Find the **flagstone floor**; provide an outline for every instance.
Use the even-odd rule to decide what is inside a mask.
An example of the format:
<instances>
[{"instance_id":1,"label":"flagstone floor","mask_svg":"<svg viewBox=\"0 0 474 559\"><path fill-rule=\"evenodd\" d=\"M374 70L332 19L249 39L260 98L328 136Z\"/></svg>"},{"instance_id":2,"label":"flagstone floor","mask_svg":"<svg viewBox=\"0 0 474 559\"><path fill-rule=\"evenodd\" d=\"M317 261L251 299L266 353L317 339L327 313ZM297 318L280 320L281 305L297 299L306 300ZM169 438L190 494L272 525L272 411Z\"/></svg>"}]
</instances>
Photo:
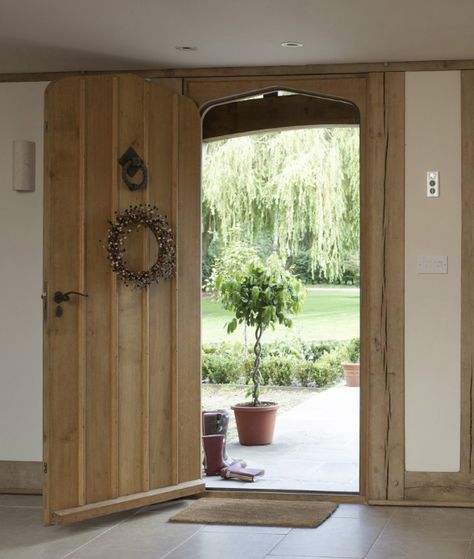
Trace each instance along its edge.
<instances>
[{"instance_id":1,"label":"flagstone floor","mask_svg":"<svg viewBox=\"0 0 474 559\"><path fill-rule=\"evenodd\" d=\"M278 416L273 444L264 446L241 446L237 440L228 444L228 454L233 458L243 458L250 467L260 467L265 469L265 475L255 483L227 480L212 476L205 477L206 487L217 488L316 491L341 492L358 493L359 486L359 389L340 385L314 395L289 411Z\"/></svg>"},{"instance_id":2,"label":"flagstone floor","mask_svg":"<svg viewBox=\"0 0 474 559\"><path fill-rule=\"evenodd\" d=\"M0 495L0 558L5 559L255 559L327 559L331 558L364 559L474 559L474 509L402 507L371 507L353 504L341 505L327 521L315 529L299 529L241 526L181 524L167 523L168 519L186 506L189 501L181 500L84 522L70 526L43 527L41 521L41 497Z\"/></svg>"}]
</instances>

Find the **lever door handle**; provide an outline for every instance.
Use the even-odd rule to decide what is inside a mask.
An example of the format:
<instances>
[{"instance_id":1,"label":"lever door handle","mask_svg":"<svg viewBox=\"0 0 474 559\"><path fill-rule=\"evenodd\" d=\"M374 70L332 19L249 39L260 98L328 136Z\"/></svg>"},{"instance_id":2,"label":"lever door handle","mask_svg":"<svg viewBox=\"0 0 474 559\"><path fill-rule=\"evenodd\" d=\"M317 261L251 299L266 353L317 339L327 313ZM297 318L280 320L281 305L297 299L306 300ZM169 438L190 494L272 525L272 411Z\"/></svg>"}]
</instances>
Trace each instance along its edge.
<instances>
[{"instance_id":1,"label":"lever door handle","mask_svg":"<svg viewBox=\"0 0 474 559\"><path fill-rule=\"evenodd\" d=\"M73 295L77 295L83 297L88 297L88 294L80 293L81 292L72 291L66 292L64 293L60 291L56 291L54 295L54 302L59 305L63 302L68 301L70 300L70 296Z\"/></svg>"}]
</instances>

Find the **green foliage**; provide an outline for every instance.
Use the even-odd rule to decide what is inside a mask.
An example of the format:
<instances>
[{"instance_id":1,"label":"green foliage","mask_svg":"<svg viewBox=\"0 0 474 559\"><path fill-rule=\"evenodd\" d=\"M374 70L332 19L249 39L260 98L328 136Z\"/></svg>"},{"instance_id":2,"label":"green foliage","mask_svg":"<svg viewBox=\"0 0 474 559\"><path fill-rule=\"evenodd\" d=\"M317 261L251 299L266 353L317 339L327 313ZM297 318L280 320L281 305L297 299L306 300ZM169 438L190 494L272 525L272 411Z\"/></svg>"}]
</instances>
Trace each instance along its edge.
<instances>
[{"instance_id":1,"label":"green foliage","mask_svg":"<svg viewBox=\"0 0 474 559\"><path fill-rule=\"evenodd\" d=\"M354 338L346 345L345 350L344 356L344 361L352 363L359 363L360 359L360 338Z\"/></svg>"},{"instance_id":2,"label":"green foliage","mask_svg":"<svg viewBox=\"0 0 474 559\"><path fill-rule=\"evenodd\" d=\"M294 356L286 355L270 355L262 359L261 372L262 384L267 385L288 386L292 385L295 372L299 366L299 362Z\"/></svg>"},{"instance_id":3,"label":"green foliage","mask_svg":"<svg viewBox=\"0 0 474 559\"><path fill-rule=\"evenodd\" d=\"M202 365L202 371L203 379L215 384L237 383L241 375L239 361L232 354L218 353L211 353L206 355Z\"/></svg>"},{"instance_id":4,"label":"green foliage","mask_svg":"<svg viewBox=\"0 0 474 559\"><path fill-rule=\"evenodd\" d=\"M337 349L330 352L325 352L316 361L307 361L298 371L298 380L302 386L313 387L321 387L333 385L341 379L342 375L342 351Z\"/></svg>"},{"instance_id":5,"label":"green foliage","mask_svg":"<svg viewBox=\"0 0 474 559\"><path fill-rule=\"evenodd\" d=\"M266 263L261 262L256 256L246 255L247 264L240 263L239 267L227 268L212 275L214 288L225 309L233 312L236 316L227 324L227 330L229 334L236 329L238 324L244 323L249 327L258 327L264 330L278 323L288 327L292 325L292 318L301 308L304 296L303 285L290 271L286 270L280 259L275 256L271 256Z\"/></svg>"},{"instance_id":6,"label":"green foliage","mask_svg":"<svg viewBox=\"0 0 474 559\"><path fill-rule=\"evenodd\" d=\"M264 257L276 251L283 259L305 252L308 264L304 273L314 281L342 281L347 259L359 249L359 131L356 127L338 128L311 128L251 135L209 143L203 169L203 253L207 254L208 245L217 240L222 249L237 240L243 243L257 245Z\"/></svg>"},{"instance_id":7,"label":"green foliage","mask_svg":"<svg viewBox=\"0 0 474 559\"><path fill-rule=\"evenodd\" d=\"M296 277L301 280L305 284L315 284L324 282L325 280L324 276L319 266L312 263L310 252L309 250L299 252L295 255L288 258L288 263Z\"/></svg>"},{"instance_id":8,"label":"green foliage","mask_svg":"<svg viewBox=\"0 0 474 559\"><path fill-rule=\"evenodd\" d=\"M288 340L262 345L261 376L262 385L293 386L301 386L319 388L325 388L338 382L342 377L342 368L341 363L347 359L347 346L354 342L331 341L307 343L297 340ZM213 383L246 383L251 382L253 370L253 360L250 353L245 351L242 345L238 343L232 345L225 343L214 345L204 345L203 350L203 381Z\"/></svg>"},{"instance_id":9,"label":"green foliage","mask_svg":"<svg viewBox=\"0 0 474 559\"><path fill-rule=\"evenodd\" d=\"M346 342L331 340L330 341L314 342L309 343L304 345L304 356L307 361L315 362L325 355L333 352L341 348L345 347Z\"/></svg>"},{"instance_id":10,"label":"green foliage","mask_svg":"<svg viewBox=\"0 0 474 559\"><path fill-rule=\"evenodd\" d=\"M249 263L254 261L261 262L257 254L256 248L241 241L237 240L230 244L225 250L219 258L215 258L211 271L205 285L205 290L214 294L219 301L223 302L223 296L221 292L221 286L227 281L231 281L242 272Z\"/></svg>"}]
</instances>

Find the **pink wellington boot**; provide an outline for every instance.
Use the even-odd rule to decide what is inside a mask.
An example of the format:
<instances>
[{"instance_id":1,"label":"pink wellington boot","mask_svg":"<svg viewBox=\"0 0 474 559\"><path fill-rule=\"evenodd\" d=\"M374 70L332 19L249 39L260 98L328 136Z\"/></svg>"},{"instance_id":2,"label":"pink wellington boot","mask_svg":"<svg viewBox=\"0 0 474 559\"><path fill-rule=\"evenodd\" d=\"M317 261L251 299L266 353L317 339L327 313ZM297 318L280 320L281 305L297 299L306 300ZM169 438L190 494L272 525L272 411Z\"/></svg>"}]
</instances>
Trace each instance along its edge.
<instances>
[{"instance_id":1,"label":"pink wellington boot","mask_svg":"<svg viewBox=\"0 0 474 559\"><path fill-rule=\"evenodd\" d=\"M224 436L223 459L226 466L238 463L245 467L246 463L245 460L232 458L227 454L226 443L229 420L229 413L223 409L219 409L215 410L202 410L202 432L203 436L221 434ZM205 468L205 458L204 456L203 465Z\"/></svg>"},{"instance_id":2,"label":"pink wellington boot","mask_svg":"<svg viewBox=\"0 0 474 559\"><path fill-rule=\"evenodd\" d=\"M204 435L202 438L205 456L204 459L204 465L205 471L207 476L220 475L221 471L226 465L224 461L223 450L224 452L224 442L225 436L220 434L216 434L212 435Z\"/></svg>"}]
</instances>

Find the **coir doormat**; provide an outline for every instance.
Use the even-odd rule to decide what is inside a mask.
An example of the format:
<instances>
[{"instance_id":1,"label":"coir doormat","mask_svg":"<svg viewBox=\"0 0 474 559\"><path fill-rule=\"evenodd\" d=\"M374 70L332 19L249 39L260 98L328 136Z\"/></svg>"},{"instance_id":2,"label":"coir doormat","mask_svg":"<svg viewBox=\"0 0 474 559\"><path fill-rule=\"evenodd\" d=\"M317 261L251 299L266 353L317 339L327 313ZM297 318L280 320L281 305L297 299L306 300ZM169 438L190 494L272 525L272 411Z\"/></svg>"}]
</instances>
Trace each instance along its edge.
<instances>
[{"instance_id":1,"label":"coir doormat","mask_svg":"<svg viewBox=\"0 0 474 559\"><path fill-rule=\"evenodd\" d=\"M201 498L196 501L174 516L170 518L170 522L229 525L264 526L298 528L315 528L327 519L336 510L337 505L329 502L315 501L297 501L266 499L238 499L216 498Z\"/></svg>"}]
</instances>

